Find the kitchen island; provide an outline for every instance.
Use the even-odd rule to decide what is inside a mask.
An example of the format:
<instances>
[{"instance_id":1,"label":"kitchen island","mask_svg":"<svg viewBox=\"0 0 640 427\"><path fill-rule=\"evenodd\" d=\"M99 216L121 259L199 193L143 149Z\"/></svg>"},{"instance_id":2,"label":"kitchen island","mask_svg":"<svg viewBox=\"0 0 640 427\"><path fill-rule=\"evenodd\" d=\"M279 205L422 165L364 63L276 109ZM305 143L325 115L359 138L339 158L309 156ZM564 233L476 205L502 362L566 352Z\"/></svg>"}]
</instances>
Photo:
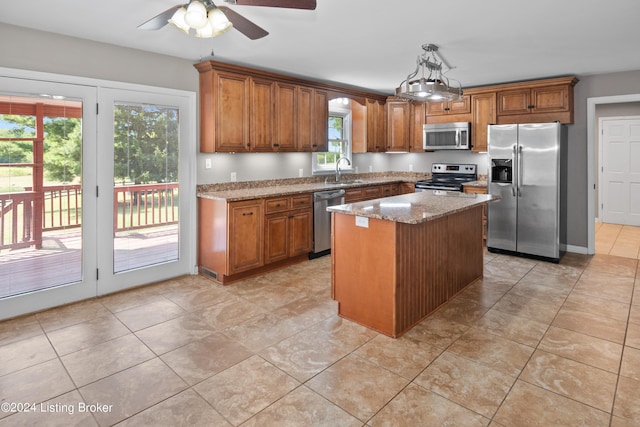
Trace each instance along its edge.
<instances>
[{"instance_id":1,"label":"kitchen island","mask_svg":"<svg viewBox=\"0 0 640 427\"><path fill-rule=\"evenodd\" d=\"M339 315L394 338L400 336L483 274L482 206L496 198L489 195L459 193L434 190L408 194L363 202L329 207L332 217L332 298L339 302Z\"/></svg>"}]
</instances>

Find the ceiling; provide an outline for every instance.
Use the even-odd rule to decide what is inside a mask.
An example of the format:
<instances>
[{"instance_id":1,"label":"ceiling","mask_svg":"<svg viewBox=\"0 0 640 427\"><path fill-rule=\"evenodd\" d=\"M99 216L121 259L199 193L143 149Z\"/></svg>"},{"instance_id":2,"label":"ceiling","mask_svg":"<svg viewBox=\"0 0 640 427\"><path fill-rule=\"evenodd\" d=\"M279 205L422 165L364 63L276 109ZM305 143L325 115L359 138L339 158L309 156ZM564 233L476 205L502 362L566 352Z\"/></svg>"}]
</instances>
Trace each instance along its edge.
<instances>
[{"instance_id":1,"label":"ceiling","mask_svg":"<svg viewBox=\"0 0 640 427\"><path fill-rule=\"evenodd\" d=\"M316 11L226 5L271 32L267 37L253 41L234 30L213 39L201 39L186 35L169 25L157 31L136 30L138 25L179 2L175 0L32 0L28 1L0 0L0 22L183 58L195 62L210 58L213 50L214 59L319 80L349 85L389 94L414 68L423 43L438 44L442 55L454 68L445 75L460 82L465 87L565 75L588 75L640 69L639 26L640 6L638 0L525 0L452 0L444 1L422 0L317 0Z\"/></svg>"}]
</instances>

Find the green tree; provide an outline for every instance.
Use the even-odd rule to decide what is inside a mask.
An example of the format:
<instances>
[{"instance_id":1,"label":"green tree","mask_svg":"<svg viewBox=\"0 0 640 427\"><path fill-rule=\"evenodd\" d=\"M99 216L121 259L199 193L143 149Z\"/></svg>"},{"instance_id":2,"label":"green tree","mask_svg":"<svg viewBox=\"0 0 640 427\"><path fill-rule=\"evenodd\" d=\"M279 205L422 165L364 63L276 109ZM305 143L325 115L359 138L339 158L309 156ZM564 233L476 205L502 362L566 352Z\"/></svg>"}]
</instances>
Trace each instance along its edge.
<instances>
[{"instance_id":1,"label":"green tree","mask_svg":"<svg viewBox=\"0 0 640 427\"><path fill-rule=\"evenodd\" d=\"M178 112L175 108L144 105L145 106L122 104L116 106L115 112L114 157L114 173L117 181L140 183L177 181L178 175Z\"/></svg>"},{"instance_id":2,"label":"green tree","mask_svg":"<svg viewBox=\"0 0 640 427\"><path fill-rule=\"evenodd\" d=\"M74 119L57 118L45 120L45 151L44 153L45 175L49 180L67 183L72 181L76 178L81 176L82 148L81 125L80 119Z\"/></svg>"}]
</instances>

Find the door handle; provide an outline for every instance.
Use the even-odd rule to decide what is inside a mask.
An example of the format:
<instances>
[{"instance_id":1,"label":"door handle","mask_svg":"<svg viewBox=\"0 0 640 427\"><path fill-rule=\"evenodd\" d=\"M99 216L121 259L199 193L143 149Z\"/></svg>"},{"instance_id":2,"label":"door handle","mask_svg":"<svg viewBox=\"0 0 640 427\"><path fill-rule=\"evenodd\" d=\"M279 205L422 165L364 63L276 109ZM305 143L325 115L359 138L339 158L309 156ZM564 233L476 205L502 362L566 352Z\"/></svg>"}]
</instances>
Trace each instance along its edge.
<instances>
[{"instance_id":1,"label":"door handle","mask_svg":"<svg viewBox=\"0 0 640 427\"><path fill-rule=\"evenodd\" d=\"M518 173L517 192L519 197L523 196L522 195L522 190L523 170L523 158L522 160L523 155L523 151L522 146L519 145L518 148Z\"/></svg>"},{"instance_id":2,"label":"door handle","mask_svg":"<svg viewBox=\"0 0 640 427\"><path fill-rule=\"evenodd\" d=\"M455 136L456 147L459 148L460 146L460 129L456 129L456 138Z\"/></svg>"},{"instance_id":3,"label":"door handle","mask_svg":"<svg viewBox=\"0 0 640 427\"><path fill-rule=\"evenodd\" d=\"M516 145L513 145L512 148L512 163L511 161L512 169L511 184L512 196L516 197L517 189L517 174L518 168L516 164ZM517 169L514 172L513 168Z\"/></svg>"}]
</instances>

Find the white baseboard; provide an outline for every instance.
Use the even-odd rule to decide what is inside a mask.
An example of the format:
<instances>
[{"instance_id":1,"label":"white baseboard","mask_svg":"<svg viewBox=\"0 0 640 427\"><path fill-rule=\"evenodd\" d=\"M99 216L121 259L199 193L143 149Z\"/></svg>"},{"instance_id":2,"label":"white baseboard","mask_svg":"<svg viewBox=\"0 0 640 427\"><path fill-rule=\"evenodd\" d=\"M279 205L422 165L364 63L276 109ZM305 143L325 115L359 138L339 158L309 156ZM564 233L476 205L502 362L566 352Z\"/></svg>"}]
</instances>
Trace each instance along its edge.
<instances>
[{"instance_id":1,"label":"white baseboard","mask_svg":"<svg viewBox=\"0 0 640 427\"><path fill-rule=\"evenodd\" d=\"M566 252L569 252L574 253L587 255L589 252L587 247L584 247L572 245L566 245Z\"/></svg>"}]
</instances>

